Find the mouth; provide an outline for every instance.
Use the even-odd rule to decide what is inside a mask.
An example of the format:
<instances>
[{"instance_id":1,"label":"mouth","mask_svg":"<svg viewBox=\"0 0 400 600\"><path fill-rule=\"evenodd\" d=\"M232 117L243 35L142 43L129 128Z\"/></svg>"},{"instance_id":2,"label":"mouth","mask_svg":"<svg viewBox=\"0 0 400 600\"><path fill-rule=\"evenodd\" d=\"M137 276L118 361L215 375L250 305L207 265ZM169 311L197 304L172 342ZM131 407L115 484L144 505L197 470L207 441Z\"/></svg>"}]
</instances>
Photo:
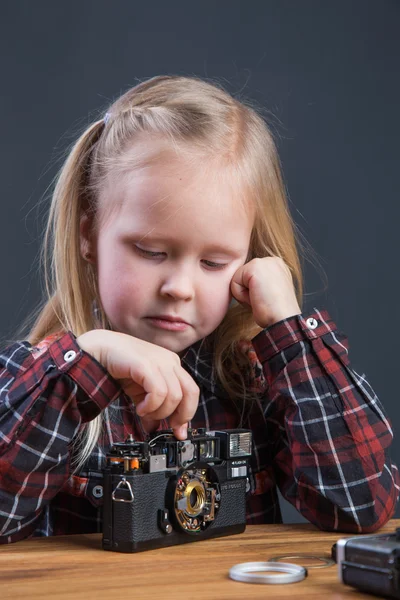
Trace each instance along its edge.
<instances>
[{"instance_id":1,"label":"mouth","mask_svg":"<svg viewBox=\"0 0 400 600\"><path fill-rule=\"evenodd\" d=\"M183 323L187 325L189 325L190 324L177 316L165 315L153 315L145 318L160 320L168 321L174 323Z\"/></svg>"},{"instance_id":2,"label":"mouth","mask_svg":"<svg viewBox=\"0 0 400 600\"><path fill-rule=\"evenodd\" d=\"M190 324L183 320L179 317L168 315L157 315L144 318L150 325L158 328L165 329L172 331L182 331L190 327Z\"/></svg>"}]
</instances>

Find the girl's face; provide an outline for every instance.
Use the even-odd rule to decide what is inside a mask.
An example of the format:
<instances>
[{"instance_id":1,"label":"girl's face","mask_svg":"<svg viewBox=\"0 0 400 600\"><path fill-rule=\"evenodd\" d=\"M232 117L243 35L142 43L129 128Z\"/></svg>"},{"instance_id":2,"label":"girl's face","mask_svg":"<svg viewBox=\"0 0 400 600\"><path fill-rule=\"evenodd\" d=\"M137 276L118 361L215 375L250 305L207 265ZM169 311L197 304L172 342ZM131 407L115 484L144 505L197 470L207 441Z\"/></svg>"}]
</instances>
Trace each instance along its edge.
<instances>
[{"instance_id":1,"label":"girl's face","mask_svg":"<svg viewBox=\"0 0 400 600\"><path fill-rule=\"evenodd\" d=\"M215 173L205 169L201 172L202 164L196 168L187 161L175 158L159 165L135 170L118 178L110 179L100 198L100 214L99 229L95 244L99 294L104 311L114 330L125 333L180 353L198 340L213 332L224 318L231 302L230 283L235 271L246 262L254 217L251 210L245 208L239 198L240 191L221 177L214 177ZM184 321L184 323L168 322L167 318Z\"/></svg>"}]
</instances>

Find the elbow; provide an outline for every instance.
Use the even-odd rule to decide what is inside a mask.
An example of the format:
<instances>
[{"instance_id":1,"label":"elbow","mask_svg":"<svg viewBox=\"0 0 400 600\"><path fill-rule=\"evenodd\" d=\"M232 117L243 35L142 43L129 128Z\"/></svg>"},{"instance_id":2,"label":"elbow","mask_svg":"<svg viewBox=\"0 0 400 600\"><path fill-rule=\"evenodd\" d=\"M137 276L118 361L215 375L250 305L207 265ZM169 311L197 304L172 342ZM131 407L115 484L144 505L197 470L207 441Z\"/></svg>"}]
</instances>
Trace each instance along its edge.
<instances>
[{"instance_id":1,"label":"elbow","mask_svg":"<svg viewBox=\"0 0 400 600\"><path fill-rule=\"evenodd\" d=\"M353 506L347 506L345 510L337 506L334 507L335 525L334 530L339 532L365 534L377 532L393 518L395 514L399 499L399 481L397 467L391 470L385 468L381 473L381 477L377 480L376 485L369 487L369 494L362 497L364 501L361 505L357 505L353 496Z\"/></svg>"},{"instance_id":2,"label":"elbow","mask_svg":"<svg viewBox=\"0 0 400 600\"><path fill-rule=\"evenodd\" d=\"M336 506L334 508L334 513L331 518L326 522L314 523L318 528L324 531L334 531L339 533L352 534L364 534L377 532L393 518L397 504L397 499L388 505L383 505L375 500L369 507L356 512L344 511Z\"/></svg>"},{"instance_id":3,"label":"elbow","mask_svg":"<svg viewBox=\"0 0 400 600\"><path fill-rule=\"evenodd\" d=\"M8 544L23 540L32 537L36 528L38 521L40 517L40 512L39 515L35 515L33 519L32 518L26 523L23 524L19 523L16 527L15 523L10 523L8 527L0 523L0 544Z\"/></svg>"},{"instance_id":4,"label":"elbow","mask_svg":"<svg viewBox=\"0 0 400 600\"><path fill-rule=\"evenodd\" d=\"M373 533L377 531L385 525L394 517L399 499L399 489L393 480L393 483L390 489L377 488L375 495L370 506L358 513L360 533Z\"/></svg>"},{"instance_id":5,"label":"elbow","mask_svg":"<svg viewBox=\"0 0 400 600\"><path fill-rule=\"evenodd\" d=\"M360 533L372 533L376 532L389 522L390 519L394 517L395 509L396 511L397 501L396 501L389 507L382 507L381 510L376 510L368 517L360 521Z\"/></svg>"}]
</instances>

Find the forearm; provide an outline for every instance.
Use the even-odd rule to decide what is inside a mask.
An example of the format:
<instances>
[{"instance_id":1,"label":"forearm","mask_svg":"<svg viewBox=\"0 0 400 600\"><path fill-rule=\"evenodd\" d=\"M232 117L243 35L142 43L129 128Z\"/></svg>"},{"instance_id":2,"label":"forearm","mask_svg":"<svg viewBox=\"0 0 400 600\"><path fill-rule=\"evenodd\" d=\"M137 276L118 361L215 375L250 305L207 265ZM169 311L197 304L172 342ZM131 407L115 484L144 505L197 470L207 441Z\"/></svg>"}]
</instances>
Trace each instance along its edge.
<instances>
[{"instance_id":1,"label":"forearm","mask_svg":"<svg viewBox=\"0 0 400 600\"><path fill-rule=\"evenodd\" d=\"M312 315L318 326L310 329L303 318L291 319L260 334L253 342L263 365L265 376L270 386L269 397L275 400L266 407L266 419L279 419L285 433L277 444L275 463L277 467L278 480L282 493L306 518L321 528L348 531L372 531L383 525L393 514L399 491L398 471L389 458L392 439L390 424L378 399L365 378L360 378L349 366L347 340L339 333L327 314L318 312ZM267 344L263 343L263 335L270 338Z\"/></svg>"},{"instance_id":2,"label":"forearm","mask_svg":"<svg viewBox=\"0 0 400 600\"><path fill-rule=\"evenodd\" d=\"M8 349L1 358L4 369L0 370L0 437L0 541L6 542L30 535L34 530L43 508L60 490L70 475L70 444L83 423L95 418L116 396L120 390L95 361L80 350L72 336L65 335L59 342L54 342L48 350L35 360L26 347Z\"/></svg>"}]
</instances>

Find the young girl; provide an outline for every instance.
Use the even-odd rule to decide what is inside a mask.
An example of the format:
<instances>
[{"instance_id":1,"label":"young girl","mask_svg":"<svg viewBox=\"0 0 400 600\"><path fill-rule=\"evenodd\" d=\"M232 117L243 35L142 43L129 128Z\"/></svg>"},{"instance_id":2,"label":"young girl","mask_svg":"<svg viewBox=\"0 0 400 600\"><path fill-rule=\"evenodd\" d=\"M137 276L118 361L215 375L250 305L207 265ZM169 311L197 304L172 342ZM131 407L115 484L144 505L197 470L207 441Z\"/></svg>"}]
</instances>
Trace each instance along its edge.
<instances>
[{"instance_id":1,"label":"young girl","mask_svg":"<svg viewBox=\"0 0 400 600\"><path fill-rule=\"evenodd\" d=\"M92 124L76 142L57 180L44 247L52 263L48 297L26 341L18 342L0 352L0 540L6 543L32 536L101 531L102 473L105 455L112 444L132 434L139 441L158 428L172 427L178 439L186 439L187 427L214 429L249 427L254 434L247 504L247 523L278 523L281 519L276 487L311 522L323 529L350 532L374 532L393 516L399 489L399 476L389 452L393 431L380 403L366 380L350 368L347 342L325 310L301 313L302 288L300 263L275 146L266 124L254 109L236 100L219 86L197 78L160 76L141 83L118 99L103 118Z\"/></svg>"}]
</instances>

